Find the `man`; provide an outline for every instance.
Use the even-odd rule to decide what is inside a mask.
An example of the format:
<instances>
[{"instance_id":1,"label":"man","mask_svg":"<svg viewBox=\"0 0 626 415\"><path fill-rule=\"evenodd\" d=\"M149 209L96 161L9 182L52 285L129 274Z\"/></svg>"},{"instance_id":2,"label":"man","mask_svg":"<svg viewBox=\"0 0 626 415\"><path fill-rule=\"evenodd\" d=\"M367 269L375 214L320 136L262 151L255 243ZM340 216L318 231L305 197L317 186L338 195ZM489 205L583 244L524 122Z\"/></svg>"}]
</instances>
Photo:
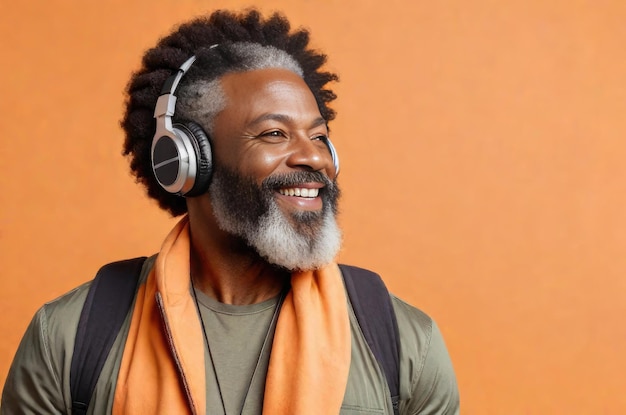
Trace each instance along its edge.
<instances>
[{"instance_id":1,"label":"man","mask_svg":"<svg viewBox=\"0 0 626 415\"><path fill-rule=\"evenodd\" d=\"M325 86L337 76L320 70L326 57L309 49L307 31L290 32L288 20L276 14L265 20L255 10L240 15L220 11L181 26L144 55L142 69L130 81L123 127L126 133L125 154L130 157L132 171L161 207L182 218L165 240L159 253L144 263L134 301L104 365L86 413L141 414L393 414L387 382L362 333L345 290L342 273L334 261L342 239L336 222L338 158L328 136L328 125L335 113L326 105L336 97ZM18 350L3 392L1 413L71 413L70 368L78 321L90 284L86 284L41 308L31 323ZM458 390L446 348L433 320L395 297L391 298L400 334L400 414L458 414Z\"/></svg>"}]
</instances>

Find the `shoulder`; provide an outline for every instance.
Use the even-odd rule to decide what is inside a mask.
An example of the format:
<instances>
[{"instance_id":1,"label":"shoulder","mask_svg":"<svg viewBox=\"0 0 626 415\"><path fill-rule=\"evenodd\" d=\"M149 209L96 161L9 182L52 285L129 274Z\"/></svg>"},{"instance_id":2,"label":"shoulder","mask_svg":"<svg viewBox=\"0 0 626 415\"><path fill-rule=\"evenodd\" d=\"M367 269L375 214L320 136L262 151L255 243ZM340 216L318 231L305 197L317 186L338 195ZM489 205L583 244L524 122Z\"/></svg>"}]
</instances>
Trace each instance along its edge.
<instances>
[{"instance_id":1,"label":"shoulder","mask_svg":"<svg viewBox=\"0 0 626 415\"><path fill-rule=\"evenodd\" d=\"M457 384L451 360L442 335L437 325L433 319L421 310L392 295L392 302L398 323L398 328L400 339L400 363L401 395L406 413L458 414L459 398Z\"/></svg>"},{"instance_id":2,"label":"shoulder","mask_svg":"<svg viewBox=\"0 0 626 415\"><path fill-rule=\"evenodd\" d=\"M2 397L2 410L8 413L22 413L26 404L32 409L32 413L64 413L67 407L64 400L68 367L68 358L71 354L77 324L90 283L85 283L39 308L28 327L16 352L4 386Z\"/></svg>"},{"instance_id":3,"label":"shoulder","mask_svg":"<svg viewBox=\"0 0 626 415\"><path fill-rule=\"evenodd\" d=\"M50 301L41 306L35 315L28 330L33 332L28 334L38 339L49 353L53 356L58 355L58 353L51 353L57 349L65 349L72 346L74 337L82 309L84 303L90 286L93 281L89 281ZM63 363L57 361L59 370L62 369Z\"/></svg>"},{"instance_id":4,"label":"shoulder","mask_svg":"<svg viewBox=\"0 0 626 415\"><path fill-rule=\"evenodd\" d=\"M437 329L431 317L419 309L392 295L392 302L398 325L398 330L400 341L400 354L402 387L413 386L423 375L424 366L432 351L433 332ZM400 392L406 392L406 390Z\"/></svg>"},{"instance_id":5,"label":"shoulder","mask_svg":"<svg viewBox=\"0 0 626 415\"><path fill-rule=\"evenodd\" d=\"M73 343L74 337L82 311L84 305L89 291L95 279L88 281L55 299L44 304L38 312L41 323L47 325L48 333L63 337L71 337ZM140 276L140 283L145 279L155 260L155 255L142 262L142 268Z\"/></svg>"},{"instance_id":6,"label":"shoulder","mask_svg":"<svg viewBox=\"0 0 626 415\"><path fill-rule=\"evenodd\" d=\"M92 279L40 307L31 321L15 354L4 388L2 398L2 409L10 412L12 408L21 408L27 401L31 407L38 409L33 413L60 413L70 406L69 397L69 375L77 328L86 299L93 282ZM144 262L140 281L145 279L154 262L154 258L150 258Z\"/></svg>"},{"instance_id":7,"label":"shoulder","mask_svg":"<svg viewBox=\"0 0 626 415\"><path fill-rule=\"evenodd\" d=\"M55 299L44 304L37 313L35 317L42 325L46 326L49 335L53 335L71 338L72 342L77 328L81 313L94 279L88 281ZM144 281L146 277L153 265L155 258L154 256L142 261L142 268L140 276L140 282Z\"/></svg>"},{"instance_id":8,"label":"shoulder","mask_svg":"<svg viewBox=\"0 0 626 415\"><path fill-rule=\"evenodd\" d=\"M416 307L411 305L391 293L392 304L397 317L399 331L403 337L407 337L407 340L415 341L427 345L432 334L434 322L426 313Z\"/></svg>"},{"instance_id":9,"label":"shoulder","mask_svg":"<svg viewBox=\"0 0 626 415\"><path fill-rule=\"evenodd\" d=\"M74 327L74 331L89 289L93 281L88 281L60 296L44 304L37 313L43 324L52 325L56 328L72 326L72 322L76 321Z\"/></svg>"}]
</instances>

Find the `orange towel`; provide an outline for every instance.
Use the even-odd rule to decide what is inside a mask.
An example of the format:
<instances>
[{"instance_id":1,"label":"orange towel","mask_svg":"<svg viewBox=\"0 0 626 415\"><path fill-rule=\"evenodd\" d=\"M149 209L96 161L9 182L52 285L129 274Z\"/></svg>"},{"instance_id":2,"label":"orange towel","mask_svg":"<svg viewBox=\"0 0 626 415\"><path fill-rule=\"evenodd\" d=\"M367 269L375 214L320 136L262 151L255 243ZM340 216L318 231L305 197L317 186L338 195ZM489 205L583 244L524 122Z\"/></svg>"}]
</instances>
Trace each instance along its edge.
<instances>
[{"instance_id":1,"label":"orange towel","mask_svg":"<svg viewBox=\"0 0 626 415\"><path fill-rule=\"evenodd\" d=\"M139 290L118 378L112 415L141 414L206 414L206 397L204 347L201 325L190 289L189 256L189 225L186 216L173 229L164 242L153 269ZM291 279L292 288L285 299L278 319L266 382L263 413L275 415L338 414L345 392L350 362L350 330L345 293L339 269L335 263L318 270L294 273Z\"/></svg>"}]
</instances>

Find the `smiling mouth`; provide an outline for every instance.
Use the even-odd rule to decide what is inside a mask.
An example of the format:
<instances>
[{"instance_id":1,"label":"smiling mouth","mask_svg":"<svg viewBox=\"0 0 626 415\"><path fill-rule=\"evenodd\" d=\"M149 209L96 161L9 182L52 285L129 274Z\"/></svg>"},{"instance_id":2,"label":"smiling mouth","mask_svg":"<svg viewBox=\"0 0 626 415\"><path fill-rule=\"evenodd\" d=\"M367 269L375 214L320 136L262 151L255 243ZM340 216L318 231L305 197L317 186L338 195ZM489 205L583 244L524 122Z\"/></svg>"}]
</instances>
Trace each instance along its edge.
<instances>
[{"instance_id":1,"label":"smiling mouth","mask_svg":"<svg viewBox=\"0 0 626 415\"><path fill-rule=\"evenodd\" d=\"M293 196L307 198L316 198L319 193L319 188L299 188L295 187L293 188L283 188L279 189L279 193L286 196Z\"/></svg>"}]
</instances>

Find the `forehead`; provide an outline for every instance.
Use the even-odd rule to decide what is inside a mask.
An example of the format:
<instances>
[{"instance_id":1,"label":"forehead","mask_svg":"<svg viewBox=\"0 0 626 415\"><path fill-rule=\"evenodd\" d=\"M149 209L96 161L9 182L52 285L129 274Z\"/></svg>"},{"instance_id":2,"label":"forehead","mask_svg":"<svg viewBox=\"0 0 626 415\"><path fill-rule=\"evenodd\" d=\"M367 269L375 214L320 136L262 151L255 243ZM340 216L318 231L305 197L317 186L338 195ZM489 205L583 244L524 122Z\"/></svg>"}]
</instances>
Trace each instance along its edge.
<instances>
[{"instance_id":1,"label":"forehead","mask_svg":"<svg viewBox=\"0 0 626 415\"><path fill-rule=\"evenodd\" d=\"M286 69L262 69L245 72L226 74L220 80L226 100L225 106L222 112L229 113L235 112L241 117L247 118L265 113L285 113L285 115L298 114L305 117L307 116L320 117L320 112L312 92L300 76Z\"/></svg>"}]
</instances>

